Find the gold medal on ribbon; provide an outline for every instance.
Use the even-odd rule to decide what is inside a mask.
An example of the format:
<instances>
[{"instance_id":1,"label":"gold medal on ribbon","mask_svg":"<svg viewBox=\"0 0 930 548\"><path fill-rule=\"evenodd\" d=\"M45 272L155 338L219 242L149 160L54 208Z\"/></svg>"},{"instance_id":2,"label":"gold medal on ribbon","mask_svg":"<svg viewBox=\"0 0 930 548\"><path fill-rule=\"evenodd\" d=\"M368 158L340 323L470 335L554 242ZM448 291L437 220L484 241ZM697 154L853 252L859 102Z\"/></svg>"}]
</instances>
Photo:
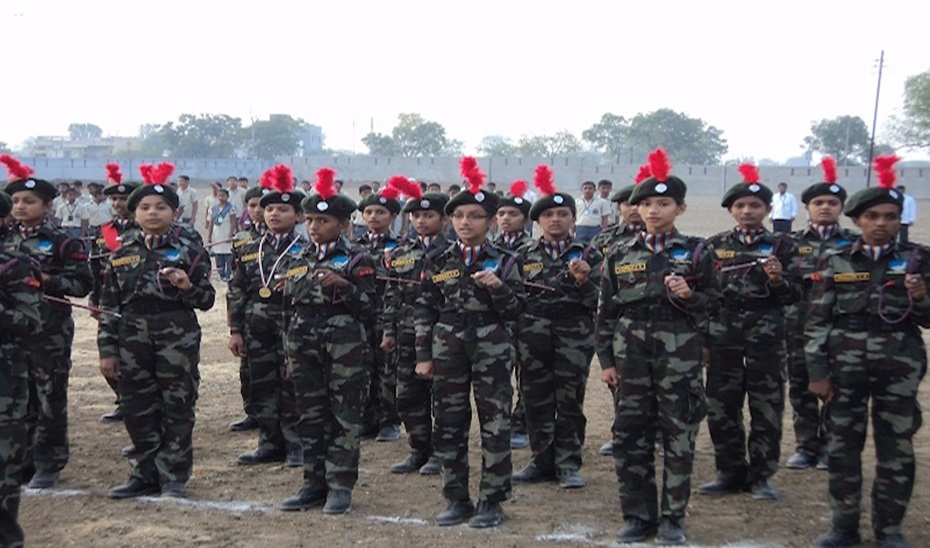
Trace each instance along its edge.
<instances>
[{"instance_id":1,"label":"gold medal on ribbon","mask_svg":"<svg viewBox=\"0 0 930 548\"><path fill-rule=\"evenodd\" d=\"M271 289L267 287L261 287L258 292L259 296L263 299L267 299L271 297L272 293Z\"/></svg>"}]
</instances>

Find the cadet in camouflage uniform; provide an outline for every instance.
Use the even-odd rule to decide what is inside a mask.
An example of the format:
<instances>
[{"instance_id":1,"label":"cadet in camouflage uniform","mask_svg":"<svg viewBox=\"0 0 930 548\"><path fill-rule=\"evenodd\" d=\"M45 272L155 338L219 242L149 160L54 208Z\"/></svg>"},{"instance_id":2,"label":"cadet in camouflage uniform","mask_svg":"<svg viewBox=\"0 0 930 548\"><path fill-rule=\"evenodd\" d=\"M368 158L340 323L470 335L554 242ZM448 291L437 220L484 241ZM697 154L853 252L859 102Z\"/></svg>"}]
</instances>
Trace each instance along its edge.
<instances>
[{"instance_id":1,"label":"cadet in camouflage uniform","mask_svg":"<svg viewBox=\"0 0 930 548\"><path fill-rule=\"evenodd\" d=\"M419 291L426 254L431 251L449 247L443 231L445 217L444 208L450 198L442 193L423 193L416 183L401 182L403 193L409 197L402 211L409 215L417 237L400 244L391 254L387 272L389 277L384 294L384 310L380 317L383 334L380 347L387 353L396 355L397 371L397 408L406 430L411 451L409 457L391 467L393 473L419 472L424 475L436 475L440 472L438 463L432 455L432 381L417 376L415 371L416 361L414 315L414 305ZM397 185L397 179L392 178L388 185Z\"/></svg>"},{"instance_id":2,"label":"cadet in camouflage uniform","mask_svg":"<svg viewBox=\"0 0 930 548\"><path fill-rule=\"evenodd\" d=\"M535 185L541 194L530 210L530 219L538 223L543 233L542 238L521 248L527 289L527 309L518 322L517 337L517 357L523 369L520 380L527 412L526 416L532 456L530 463L513 477L514 482L532 482L558 478L561 488L580 488L585 484L580 474L586 423L583 407L587 380L594 351L594 314L597 304L603 258L597 251L571 238L575 215L575 199L568 194L556 192L551 168L543 165L536 168Z\"/></svg>"},{"instance_id":3,"label":"cadet in camouflage uniform","mask_svg":"<svg viewBox=\"0 0 930 548\"><path fill-rule=\"evenodd\" d=\"M74 327L71 306L43 301L40 308L42 313L42 330L24 341L30 374L30 397L27 420L30 430L30 444L24 467L24 478L32 478L28 486L34 488L49 488L57 485L61 471L69 460L67 408L67 392ZM83 242L70 238L64 230L52 226L48 216L50 205L56 194L55 188L46 181L30 177L33 171L6 154L0 157L8 167L13 181L5 187L13 202L12 216L15 220L3 243L7 251L19 251L28 255L40 267L45 295L59 298L87 296L92 286L92 278Z\"/></svg>"},{"instance_id":4,"label":"cadet in camouflage uniform","mask_svg":"<svg viewBox=\"0 0 930 548\"><path fill-rule=\"evenodd\" d=\"M179 204L178 196L165 182L173 170L173 165L164 163L155 168L150 165L140 166L145 183L131 193L127 205L140 228L109 257L100 303L103 309L121 316L103 315L100 319L97 338L101 370L107 377L118 378L124 421L135 451L129 456L132 469L128 483L109 490L109 498L121 499L161 492L163 496L186 498L185 485L192 473L193 461L192 435L200 376L198 370L201 336L195 309L208 310L214 305L215 292L210 282L210 259L203 247L172 230L172 221Z\"/></svg>"},{"instance_id":5,"label":"cadet in camouflage uniform","mask_svg":"<svg viewBox=\"0 0 930 548\"><path fill-rule=\"evenodd\" d=\"M524 292L519 255L491 244L486 238L500 200L497 195L481 190L484 177L473 158L462 159L462 170L471 185L450 200L444 211L451 216L459 240L443 250L428 254L421 287L415 309L417 374L433 380L435 428L433 438L434 453L442 468L443 496L449 501L446 509L437 516L437 525L455 525L468 519L472 527L496 527L503 519L502 502L511 496L512 467L510 441L510 419L513 388L511 382L515 346L507 322L517 320L524 307ZM480 422L482 465L477 511L469 495L468 439L472 413L469 395L472 390Z\"/></svg>"},{"instance_id":6,"label":"cadet in camouflage uniform","mask_svg":"<svg viewBox=\"0 0 930 548\"><path fill-rule=\"evenodd\" d=\"M525 181L518 180L511 185L509 195L501 200L496 214L497 226L501 231L494 240L494 244L504 249L515 251L532 242L532 238L527 228L531 203L523 197L529 188ZM526 428L526 420L520 381L521 369L518 356L514 364L514 374L516 379L517 399L513 409L511 420L511 448L516 449L526 448L529 444ZM515 341L517 327L515 323L513 327Z\"/></svg>"},{"instance_id":7,"label":"cadet in camouflage uniform","mask_svg":"<svg viewBox=\"0 0 930 548\"><path fill-rule=\"evenodd\" d=\"M617 538L620 543L640 542L655 533L657 544L681 544L687 541L683 531L685 512L688 505L696 436L706 408L702 379L702 335L696 324L704 312L717 306L720 291L714 272L713 248L701 238L685 236L675 228L675 219L685 211L686 183L671 174L667 155L660 149L650 154L651 177L636 185L629 202L637 206L645 222L645 232L614 246L605 261L596 324L595 346L602 369L602 380L617 391L618 402L613 426L615 463L624 525ZM657 440L664 449L663 485L660 496L656 491L655 462Z\"/></svg>"},{"instance_id":8,"label":"cadet in camouflage uniform","mask_svg":"<svg viewBox=\"0 0 930 548\"><path fill-rule=\"evenodd\" d=\"M825 156L823 163L825 179L808 187L802 194L802 201L807 209L810 222L807 227L792 234L798 245L798 255L795 260L802 290L801 302L786 309L787 342L789 365L789 398L793 411L793 423L796 440L796 452L787 459L787 468L802 470L816 465L820 469L827 469L826 445L827 435L823 418L824 414L816 397L808 391L809 380L804 352L805 337L804 332L812 282L812 276L818 265L818 260L827 250L847 247L858 237L854 232L840 227L838 223L847 195L846 190L836 183L836 171L834 159Z\"/></svg>"},{"instance_id":9,"label":"cadet in camouflage uniform","mask_svg":"<svg viewBox=\"0 0 930 548\"><path fill-rule=\"evenodd\" d=\"M264 213L260 203L261 198L271 190L259 185L249 188L244 197L246 210L252 222L244 229L237 232L234 236L232 244L232 264L237 265L242 254L242 248L260 240L267 231L267 226L264 221ZM240 393L246 415L244 419L231 423L228 427L230 431L239 432L254 429L259 427L257 420L255 407L252 402L250 371L247 353L243 352L240 356L239 378L240 382Z\"/></svg>"},{"instance_id":10,"label":"cadet in camouflage uniform","mask_svg":"<svg viewBox=\"0 0 930 548\"><path fill-rule=\"evenodd\" d=\"M4 365L0 375L0 546L20 548L24 542L23 532L18 523L18 511L20 503L20 489L22 481L22 467L26 452L28 431L26 420L26 412L29 396L29 372L23 346L23 339L41 330L40 308L41 292L40 273L31 265L28 257L16 252L10 252L0 249L0 360ZM4 236L7 229L5 221L12 208L12 201L5 192L0 191L0 237Z\"/></svg>"},{"instance_id":11,"label":"cadet in camouflage uniform","mask_svg":"<svg viewBox=\"0 0 930 548\"><path fill-rule=\"evenodd\" d=\"M385 279L375 280L374 292L372 296L372 317L368 322L368 338L372 348L373 364L370 389L361 436L366 439L376 435L377 441L396 441L400 436L396 397L396 360L388 358L380 347L382 335L378 318L383 308L383 297L386 285ZM376 267L378 277L383 278L387 275L385 260L400 242L391 232L391 227L400 211L397 190L386 186L380 193L373 193L359 203L358 207L368 227L368 232L356 239L356 245L368 251Z\"/></svg>"},{"instance_id":12,"label":"cadet in camouflage uniform","mask_svg":"<svg viewBox=\"0 0 930 548\"><path fill-rule=\"evenodd\" d=\"M288 364L295 387L300 418L296 427L303 446L304 468L302 486L296 496L283 502L282 510L302 510L323 504L325 514L342 514L351 510L351 495L357 480L360 451L359 433L370 382L370 344L366 337L365 322L370 318L375 270L369 255L363 249L352 247L343 236L356 205L352 200L335 191L333 170L324 168L319 171L314 194L304 199L301 204L307 218L306 224L313 244L306 247L301 258L290 262L284 293L291 299L293 311L286 337Z\"/></svg>"},{"instance_id":13,"label":"cadet in camouflage uniform","mask_svg":"<svg viewBox=\"0 0 930 548\"><path fill-rule=\"evenodd\" d=\"M286 330L288 321L283 294L276 278L283 278L290 262L299 258L308 243L294 230L303 193L294 189L293 174L288 166L280 165L268 170L262 177L259 188L270 191L259 198L266 230L264 234L237 249L233 274L227 291L227 313L230 332L229 347L234 356L241 358L248 365L249 401L259 428L258 448L255 452L239 455L237 462L245 465L287 460L289 466L298 467L303 465L301 442L296 432L297 410L293 384L286 374L286 358L283 334Z\"/></svg>"},{"instance_id":14,"label":"cadet in camouflage uniform","mask_svg":"<svg viewBox=\"0 0 930 548\"><path fill-rule=\"evenodd\" d=\"M927 355L920 328L930 327L930 309L926 281L930 275L930 250L921 245L894 243L903 206L903 195L894 189L896 156L875 159L880 185L855 193L846 203L845 212L863 232L851 245L826 251L814 276L807 327L806 352L811 392L828 402L829 499L832 516L831 530L814 541L814 547L854 546L860 544L859 526L862 491L861 455L865 444L870 404L876 463L875 477L871 491L872 527L878 547L906 547L901 527L913 489L915 474L915 459L912 439L922 422L917 389L927 369Z\"/></svg>"},{"instance_id":15,"label":"cadet in camouflage uniform","mask_svg":"<svg viewBox=\"0 0 930 548\"><path fill-rule=\"evenodd\" d=\"M700 487L698 492L705 495L718 495L748 490L756 500L775 500L778 495L768 480L778 469L784 403L784 389L787 373L784 307L797 302L801 295L796 266L797 246L787 234L774 234L763 227L763 223L770 207L772 191L760 183L755 165L745 164L739 166L745 182L733 186L723 197L722 204L738 224L736 228L713 236L710 241L716 251L724 306L710 320L710 363L707 370L708 425L715 450L717 479ZM743 407L747 398L751 416L747 458L747 437L744 426Z\"/></svg>"}]
</instances>

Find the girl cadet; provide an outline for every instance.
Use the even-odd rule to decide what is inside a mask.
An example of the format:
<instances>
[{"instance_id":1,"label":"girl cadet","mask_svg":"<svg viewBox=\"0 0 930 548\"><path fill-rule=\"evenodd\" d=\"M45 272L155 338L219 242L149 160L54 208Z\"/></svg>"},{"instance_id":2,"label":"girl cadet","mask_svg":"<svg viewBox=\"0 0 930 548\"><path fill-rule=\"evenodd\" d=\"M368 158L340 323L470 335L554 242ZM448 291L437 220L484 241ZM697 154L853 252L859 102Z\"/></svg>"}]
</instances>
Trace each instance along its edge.
<instances>
[{"instance_id":1,"label":"girl cadet","mask_svg":"<svg viewBox=\"0 0 930 548\"><path fill-rule=\"evenodd\" d=\"M877 545L883 548L907 546L901 528L914 485L915 465L913 437L923 421L917 399L918 387L927 369L927 355L920 328L930 327L930 309L926 281L930 273L930 251L922 245L895 243L903 206L903 195L894 189L896 156L883 156L874 161L880 185L857 192L847 200L844 212L863 233L851 245L825 252L813 277L805 346L811 393L827 402L829 497L832 519L831 528L812 545L823 548L860 545L859 523L862 492L862 452L865 444L869 409L871 414L876 466L871 496L871 524Z\"/></svg>"},{"instance_id":2,"label":"girl cadet","mask_svg":"<svg viewBox=\"0 0 930 548\"><path fill-rule=\"evenodd\" d=\"M685 212L686 184L670 173L670 165L664 150L659 149L649 155L651 177L637 185L628 202L638 208L646 229L634 238L616 244L605 261L596 327L596 349L602 369L602 380L617 390L613 453L618 480L621 506L625 525L618 535L619 543L641 542L655 533L658 544L685 544L684 519L689 500L695 441L707 408L702 383L702 336L697 324L706 312L718 305L719 290L714 271L713 249L702 239L683 235L675 228L675 219ZM655 462L657 433L664 449L664 475L660 499L656 493Z\"/></svg>"},{"instance_id":3,"label":"girl cadet","mask_svg":"<svg viewBox=\"0 0 930 548\"><path fill-rule=\"evenodd\" d=\"M140 169L144 183L130 194L127 205L140 229L111 254L105 272L100 304L109 313L101 316L98 329L98 346L101 370L105 376L119 379L120 408L134 449L130 456L132 469L128 483L109 490L109 498L123 499L161 492L163 496L186 498L185 485L191 475L193 463L192 433L195 420L194 408L198 393L201 332L194 309L209 310L213 305L216 294L209 280L210 256L198 243L181 237L171 227L179 202L178 195L165 182L173 171L173 164L163 163L158 166L142 165Z\"/></svg>"},{"instance_id":4,"label":"girl cadet","mask_svg":"<svg viewBox=\"0 0 930 548\"><path fill-rule=\"evenodd\" d=\"M441 465L443 493L449 504L436 518L438 526L450 526L469 520L470 527L497 527L503 520L502 502L511 496L512 467L510 441L510 419L513 389L510 381L515 351L509 322L517 319L525 306L521 263L518 255L493 245L487 239L499 201L498 195L482 190L484 176L473 157L464 157L461 163L462 174L469 182L469 188L456 194L444 208L450 217L459 240L442 250L435 250L428 255L415 311L417 374L433 380L435 426L433 440L434 454ZM471 414L469 395L472 389L480 423L482 466L477 511L469 495L468 439Z\"/></svg>"},{"instance_id":5,"label":"girl cadet","mask_svg":"<svg viewBox=\"0 0 930 548\"><path fill-rule=\"evenodd\" d=\"M284 501L281 508L288 511L303 510L322 504L324 514L344 514L351 509L352 491L357 481L360 452L359 434L370 381L371 351L366 335L365 322L371 317L372 295L374 288L374 264L364 249L351 247L344 236L357 204L334 189L334 170L324 168L317 171L316 192L301 202L312 244L306 247L301 257L292 261L286 273L285 292L294 308L286 336L288 367L294 383L299 417L296 430L303 446L303 485L295 496Z\"/></svg>"},{"instance_id":6,"label":"girl cadet","mask_svg":"<svg viewBox=\"0 0 930 548\"><path fill-rule=\"evenodd\" d=\"M71 306L45 301L41 304L42 330L26 340L24 346L29 364L30 399L27 420L30 431L30 441L23 471L24 480L30 479L29 488L51 488L58 484L61 471L69 460L67 393L74 328ZM33 170L5 153L0 159L10 171L11 181L5 189L13 203L12 216L14 221L4 240L5 249L27 254L39 265L44 293L52 298L84 297L91 291L92 277L82 241L70 238L62 229L53 226L49 216L50 206L56 195L55 188L46 181L32 177Z\"/></svg>"}]
</instances>

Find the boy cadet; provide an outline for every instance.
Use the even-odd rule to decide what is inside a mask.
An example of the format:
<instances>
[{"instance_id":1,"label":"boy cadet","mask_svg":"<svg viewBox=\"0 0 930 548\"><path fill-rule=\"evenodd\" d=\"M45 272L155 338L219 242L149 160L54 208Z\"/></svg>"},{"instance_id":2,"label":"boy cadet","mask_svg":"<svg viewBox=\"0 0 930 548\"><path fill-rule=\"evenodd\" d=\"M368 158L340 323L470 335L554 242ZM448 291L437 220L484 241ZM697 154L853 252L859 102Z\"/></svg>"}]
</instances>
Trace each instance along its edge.
<instances>
[{"instance_id":1,"label":"boy cadet","mask_svg":"<svg viewBox=\"0 0 930 548\"><path fill-rule=\"evenodd\" d=\"M635 237L616 244L605 261L596 324L596 349L602 369L601 379L617 391L613 452L625 527L618 534L619 543L639 542L656 533L657 544L684 544L684 518L689 499L695 440L706 409L702 380L702 335L695 323L718 303L719 287L714 272L713 249L704 239L682 235L675 227L675 219L685 212L686 184L670 173L670 163L663 149L650 153L651 177L636 185L629 202L639 208L646 229ZM655 462L657 435L664 449L664 478L660 502L656 491Z\"/></svg>"},{"instance_id":2,"label":"boy cadet","mask_svg":"<svg viewBox=\"0 0 930 548\"><path fill-rule=\"evenodd\" d=\"M283 334L287 326L284 296L278 281L287 270L290 262L300 256L307 244L294 230L303 193L295 189L292 171L287 165L278 165L265 172L258 187L269 191L259 198L263 221L267 229L263 235L238 248L237 259L227 295L227 307L230 336L228 345L233 355L242 359L248 365L249 401L260 431L256 452L239 455L237 463L247 465L286 460L288 466L298 467L303 465L301 444L296 432L297 410L293 384L287 376ZM253 207L252 201L251 188L247 193L247 207Z\"/></svg>"},{"instance_id":3,"label":"boy cadet","mask_svg":"<svg viewBox=\"0 0 930 548\"><path fill-rule=\"evenodd\" d=\"M449 247L443 231L445 217L444 208L450 198L441 192L423 193L418 185L402 177L392 177L388 184L399 189L408 198L402 212L410 215L412 225L416 231L416 237L400 244L386 261L388 277L384 298L384 309L381 316L382 330L381 348L395 359L397 374L397 408L406 430L411 451L409 457L391 467L393 473L418 472L423 475L436 475L440 472L438 463L433 455L432 382L415 374L416 361L414 307L418 295L427 253Z\"/></svg>"},{"instance_id":4,"label":"boy cadet","mask_svg":"<svg viewBox=\"0 0 930 548\"><path fill-rule=\"evenodd\" d=\"M914 485L915 469L913 437L922 422L917 397L918 386L927 369L927 356L920 329L930 327L930 301L927 297L926 279L930 276L930 250L921 245L894 243L903 206L902 194L894 189L896 156L886 156L875 159L880 185L857 192L846 201L845 212L863 233L849 246L828 250L821 259L818 271L814 274L806 336L806 352L811 392L828 403L829 498L832 517L831 529L813 543L819 547L853 546L860 544L859 526L862 489L861 455L865 444L870 403L876 462L875 477L871 492L872 527L878 546L886 548L907 546L901 527Z\"/></svg>"},{"instance_id":5,"label":"boy cadet","mask_svg":"<svg viewBox=\"0 0 930 548\"><path fill-rule=\"evenodd\" d=\"M448 501L448 507L436 517L439 526L455 525L469 519L469 526L480 528L498 526L503 518L502 502L510 497L512 468L510 441L510 417L512 401L511 375L514 356L514 344L506 322L517 320L524 307L524 292L520 260L516 254L493 245L486 238L499 202L499 196L481 189L485 177L474 158L466 157L461 161L462 173L469 182L469 188L458 193L444 208L451 217L459 240L442 251L436 250L428 255L420 291L415 308L417 374L433 380L435 427L433 440L434 452L442 468L443 495ZM471 410L468 395L473 390L480 423L482 468L477 511L469 495L468 439Z\"/></svg>"},{"instance_id":6,"label":"boy cadet","mask_svg":"<svg viewBox=\"0 0 930 548\"><path fill-rule=\"evenodd\" d=\"M530 463L513 477L514 482L527 483L558 478L561 488L579 488L585 485L580 473L586 422L583 409L586 383L594 350L594 316L599 291L602 255L571 237L576 212L573 196L556 191L551 168L542 164L536 168L535 185L540 194L530 210L530 218L539 224L543 234L541 239L521 247L525 279L530 285L527 290L527 309L518 322L517 347L521 372L520 378L532 455Z\"/></svg>"},{"instance_id":7,"label":"boy cadet","mask_svg":"<svg viewBox=\"0 0 930 548\"><path fill-rule=\"evenodd\" d=\"M370 392L365 413L365 421L360 435L364 438L376 437L377 441L387 442L399 440L400 434L399 426L400 422L396 405L396 362L386 356L379 343L382 339L381 328L377 319L383 307L382 303L386 282L382 279L375 281L375 292L372 296L372 318L369 323L369 341L372 346L373 362ZM378 276L382 278L386 276L385 258L397 247L399 241L391 231L391 227L400 211L397 189L386 187L381 193L373 192L358 204L358 211L362 214L369 231L358 238L356 244L369 252L376 266Z\"/></svg>"},{"instance_id":8,"label":"boy cadet","mask_svg":"<svg viewBox=\"0 0 930 548\"><path fill-rule=\"evenodd\" d=\"M509 196L501 199L496 215L497 225L500 231L494 241L496 246L513 251L516 251L523 246L532 242L532 238L526 224L532 225L529 218L531 202L525 198L528 188L527 183L521 179L511 184L509 191ZM517 383L517 400L514 406L511 418L511 449L522 449L527 447L529 443L526 428L525 412L520 384L520 366L518 358L514 365L514 373Z\"/></svg>"},{"instance_id":9,"label":"boy cadet","mask_svg":"<svg viewBox=\"0 0 930 548\"><path fill-rule=\"evenodd\" d=\"M719 268L718 274L723 294L722 307L710 321L710 363L707 370L708 425L715 450L717 479L700 487L698 492L705 495L718 495L747 490L758 500L775 500L778 495L768 480L778 469L786 373L786 347L784 307L798 301L801 287L795 280L797 246L787 234L775 234L765 229L763 223L771 207L772 191L760 183L758 172L753 164L743 164L739 167L745 182L733 186L724 195L722 205L738 223L734 229L713 236L709 241L715 247ZM751 416L747 458L747 438L743 423L743 406L747 397Z\"/></svg>"},{"instance_id":10,"label":"boy cadet","mask_svg":"<svg viewBox=\"0 0 930 548\"><path fill-rule=\"evenodd\" d=\"M286 274L285 293L290 296L294 308L286 335L288 365L294 384L300 418L296 426L303 446L303 483L297 495L282 502L281 510L296 511L323 505L324 514L344 514L351 509L352 491L357 481L360 452L359 433L369 385L371 347L366 337L366 322L370 320L375 269L370 257L363 249L352 247L344 237L357 204L334 188L334 170L323 168L317 171L316 193L300 202L313 245L306 247L300 260L292 262Z\"/></svg>"},{"instance_id":11,"label":"boy cadet","mask_svg":"<svg viewBox=\"0 0 930 548\"><path fill-rule=\"evenodd\" d=\"M33 488L51 488L58 484L61 471L69 460L67 408L67 393L74 327L71 306L43 301L40 307L42 315L42 330L24 341L29 367L30 392L35 398L30 397L27 421L30 431L30 442L23 472L23 479L32 478L28 485ZM5 153L0 159L9 169L11 182L4 188L13 201L12 217L16 219L3 242L6 250L23 252L39 265L44 293L55 298L84 297L90 292L93 282L84 246L80 240L70 238L63 229L55 227L49 222L50 206L56 195L55 187L46 181L32 177L33 170Z\"/></svg>"},{"instance_id":12,"label":"boy cadet","mask_svg":"<svg viewBox=\"0 0 930 548\"><path fill-rule=\"evenodd\" d=\"M575 238L583 243L587 244L600 232L608 226L610 215L610 203L595 193L596 187L593 181L586 181L581 185L582 196L576 199L576 209L578 213L575 234Z\"/></svg>"},{"instance_id":13,"label":"boy cadet","mask_svg":"<svg viewBox=\"0 0 930 548\"><path fill-rule=\"evenodd\" d=\"M41 296L41 275L26 255L0 248L0 285L2 292L0 303L0 361L4 366L0 371L0 546L22 548L24 541L23 531L18 522L22 466L26 454L28 430L26 417L29 395L29 367L23 352L24 338L41 330L40 306ZM6 236L7 226L5 221L12 209L12 199L4 192L0 190L0 239Z\"/></svg>"},{"instance_id":14,"label":"boy cadet","mask_svg":"<svg viewBox=\"0 0 930 548\"><path fill-rule=\"evenodd\" d=\"M833 158L825 157L822 162L825 181L810 185L801 195L810 220L808 227L791 234L798 244L798 255L795 260L802 290L801 302L786 309L786 325L788 332L789 384L789 398L793 411L793 423L796 440L796 452L787 459L788 469L803 470L815 465L822 470L827 468L826 442L827 438L824 421L825 409L821 409L817 398L807 390L809 382L804 352L804 333L813 275L816 270L820 257L828 250L848 247L858 237L854 232L840 227L838 222L847 196L846 190L836 183L836 166Z\"/></svg>"}]
</instances>

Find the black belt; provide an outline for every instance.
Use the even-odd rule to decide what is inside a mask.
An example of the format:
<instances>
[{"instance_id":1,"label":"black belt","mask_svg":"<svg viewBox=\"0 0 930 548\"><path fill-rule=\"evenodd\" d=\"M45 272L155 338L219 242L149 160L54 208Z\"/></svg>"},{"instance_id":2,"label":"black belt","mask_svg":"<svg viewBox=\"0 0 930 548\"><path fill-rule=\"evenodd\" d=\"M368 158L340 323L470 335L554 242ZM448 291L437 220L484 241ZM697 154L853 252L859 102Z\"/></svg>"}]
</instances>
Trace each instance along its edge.
<instances>
[{"instance_id":1,"label":"black belt","mask_svg":"<svg viewBox=\"0 0 930 548\"><path fill-rule=\"evenodd\" d=\"M132 301L123 306L122 311L127 313L139 315L157 314L183 311L188 312L192 310L191 307L180 301L172 301L157 299L143 299Z\"/></svg>"},{"instance_id":2,"label":"black belt","mask_svg":"<svg viewBox=\"0 0 930 548\"><path fill-rule=\"evenodd\" d=\"M901 324L890 324L884 321L881 317L873 315L842 315L836 317L834 324L836 328L844 329L854 331L879 332L885 332L900 331L904 327L909 326L909 322L905 322L903 327Z\"/></svg>"},{"instance_id":3,"label":"black belt","mask_svg":"<svg viewBox=\"0 0 930 548\"><path fill-rule=\"evenodd\" d=\"M476 311L472 312L466 311L455 310L453 311L441 311L438 322L458 326L483 326L498 323L504 323L497 312L489 311Z\"/></svg>"},{"instance_id":4,"label":"black belt","mask_svg":"<svg viewBox=\"0 0 930 548\"><path fill-rule=\"evenodd\" d=\"M299 314L303 314L307 317L323 317L328 318L340 315L352 315L346 307L339 305L334 305L330 304L326 305L320 304L297 304L295 307L295 312Z\"/></svg>"},{"instance_id":5,"label":"black belt","mask_svg":"<svg viewBox=\"0 0 930 548\"><path fill-rule=\"evenodd\" d=\"M547 307L537 306L532 306L527 309L526 314L540 318L549 319L573 319L586 316L591 318L593 311L581 305L576 304L558 303Z\"/></svg>"},{"instance_id":6,"label":"black belt","mask_svg":"<svg viewBox=\"0 0 930 548\"><path fill-rule=\"evenodd\" d=\"M647 305L640 304L624 307L621 312L620 317L631 320L642 321L675 321L689 318L689 316L683 311L668 305L655 304Z\"/></svg>"}]
</instances>

